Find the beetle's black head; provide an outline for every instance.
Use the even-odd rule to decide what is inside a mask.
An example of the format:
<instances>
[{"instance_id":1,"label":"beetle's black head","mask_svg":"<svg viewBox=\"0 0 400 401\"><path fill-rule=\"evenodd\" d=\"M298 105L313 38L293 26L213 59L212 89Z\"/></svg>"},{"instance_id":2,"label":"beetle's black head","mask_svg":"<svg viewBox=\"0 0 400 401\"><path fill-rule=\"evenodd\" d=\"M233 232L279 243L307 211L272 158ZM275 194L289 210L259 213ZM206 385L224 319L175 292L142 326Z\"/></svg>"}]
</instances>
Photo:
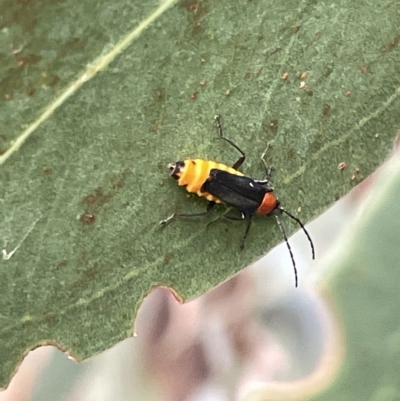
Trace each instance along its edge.
<instances>
[{"instance_id":1,"label":"beetle's black head","mask_svg":"<svg viewBox=\"0 0 400 401\"><path fill-rule=\"evenodd\" d=\"M171 176L175 179L178 180L180 177L182 169L186 166L185 165L184 161L178 161L174 163L170 163L168 166L171 172Z\"/></svg>"}]
</instances>

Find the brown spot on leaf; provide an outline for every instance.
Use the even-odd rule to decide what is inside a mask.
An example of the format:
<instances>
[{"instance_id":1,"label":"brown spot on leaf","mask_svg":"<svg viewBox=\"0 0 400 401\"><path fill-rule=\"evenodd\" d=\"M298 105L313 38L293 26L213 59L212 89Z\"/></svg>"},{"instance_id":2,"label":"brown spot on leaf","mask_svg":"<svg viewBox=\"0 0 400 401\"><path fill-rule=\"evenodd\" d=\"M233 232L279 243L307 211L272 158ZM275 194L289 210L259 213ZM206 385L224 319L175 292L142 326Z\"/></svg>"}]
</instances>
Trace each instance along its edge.
<instances>
[{"instance_id":1,"label":"brown spot on leaf","mask_svg":"<svg viewBox=\"0 0 400 401\"><path fill-rule=\"evenodd\" d=\"M125 183L126 178L130 172L129 169L125 169L123 172L118 175L113 175L109 177L109 188L105 189L101 187L97 188L83 198L81 202L85 204L85 210L81 216L80 221L85 224L91 224L95 221L96 217L95 216L99 214L105 206L119 191L123 187Z\"/></svg>"},{"instance_id":2,"label":"brown spot on leaf","mask_svg":"<svg viewBox=\"0 0 400 401\"><path fill-rule=\"evenodd\" d=\"M28 96L33 96L36 92L36 88L32 87L29 87L26 93L27 93Z\"/></svg>"},{"instance_id":3,"label":"brown spot on leaf","mask_svg":"<svg viewBox=\"0 0 400 401\"><path fill-rule=\"evenodd\" d=\"M60 270L68 265L68 261L67 260L63 260L59 262L55 265L54 270Z\"/></svg>"},{"instance_id":4,"label":"brown spot on leaf","mask_svg":"<svg viewBox=\"0 0 400 401\"><path fill-rule=\"evenodd\" d=\"M169 252L165 254L164 257L164 263L167 264L171 261L170 260L174 258L174 254L173 252Z\"/></svg>"},{"instance_id":5,"label":"brown spot on leaf","mask_svg":"<svg viewBox=\"0 0 400 401\"><path fill-rule=\"evenodd\" d=\"M359 65L358 67L362 73L365 73L363 74L370 72L370 67L367 65Z\"/></svg>"},{"instance_id":6,"label":"brown spot on leaf","mask_svg":"<svg viewBox=\"0 0 400 401\"><path fill-rule=\"evenodd\" d=\"M331 106L329 104L325 104L323 107L323 114L324 116L328 116L331 112Z\"/></svg>"},{"instance_id":7,"label":"brown spot on leaf","mask_svg":"<svg viewBox=\"0 0 400 401\"><path fill-rule=\"evenodd\" d=\"M94 223L96 219L95 215L86 213L84 213L80 216L80 220L83 224L88 225L90 225Z\"/></svg>"},{"instance_id":8,"label":"brown spot on leaf","mask_svg":"<svg viewBox=\"0 0 400 401\"><path fill-rule=\"evenodd\" d=\"M162 102L165 98L165 88L163 87L157 87L153 92L153 96L154 100L158 102Z\"/></svg>"}]
</instances>

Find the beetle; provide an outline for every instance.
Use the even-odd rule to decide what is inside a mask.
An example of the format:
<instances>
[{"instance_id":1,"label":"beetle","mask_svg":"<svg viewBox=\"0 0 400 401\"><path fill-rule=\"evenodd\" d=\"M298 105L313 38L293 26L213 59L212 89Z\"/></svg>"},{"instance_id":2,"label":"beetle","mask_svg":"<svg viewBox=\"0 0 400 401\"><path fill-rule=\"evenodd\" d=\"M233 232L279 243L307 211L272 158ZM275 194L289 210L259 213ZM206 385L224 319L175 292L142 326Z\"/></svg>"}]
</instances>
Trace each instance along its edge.
<instances>
[{"instance_id":1,"label":"beetle","mask_svg":"<svg viewBox=\"0 0 400 401\"><path fill-rule=\"evenodd\" d=\"M315 260L315 251L311 237L301 221L281 206L280 202L274 193L274 189L271 185L270 178L273 168L267 166L264 157L270 146L261 154L261 160L265 169L266 174L264 179L259 180L248 177L238 170L242 165L246 158L245 154L235 143L224 136L221 121L221 115L215 116L219 137L226 141L240 153L241 157L230 167L224 164L210 160L194 159L181 160L168 165L172 177L177 180L179 186L185 186L187 191L207 199L209 203L205 212L192 214L173 214L159 223L164 227L177 217L195 217L202 216L210 212L216 203L223 203L236 209L240 212L241 217L222 215L208 224L209 225L217 221L223 217L232 220L248 220L241 246L243 248L250 228L253 215L274 216L278 226L286 243L292 261L295 277L295 286L298 286L297 270L293 254L285 231L279 216L283 213L298 223L307 237L311 247L312 256Z\"/></svg>"}]
</instances>

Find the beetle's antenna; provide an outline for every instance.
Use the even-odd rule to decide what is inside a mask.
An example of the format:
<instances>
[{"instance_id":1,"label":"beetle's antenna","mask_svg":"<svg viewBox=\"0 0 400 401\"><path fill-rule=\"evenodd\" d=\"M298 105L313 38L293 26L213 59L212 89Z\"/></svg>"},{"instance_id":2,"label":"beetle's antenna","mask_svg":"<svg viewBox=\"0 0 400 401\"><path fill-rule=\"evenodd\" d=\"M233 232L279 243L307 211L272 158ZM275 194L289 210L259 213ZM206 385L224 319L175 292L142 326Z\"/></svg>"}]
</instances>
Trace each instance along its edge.
<instances>
[{"instance_id":1,"label":"beetle's antenna","mask_svg":"<svg viewBox=\"0 0 400 401\"><path fill-rule=\"evenodd\" d=\"M315 259L315 252L313 243L311 238L305 227L301 221L283 208L279 208L280 210L286 214L291 218L297 222L300 226L304 232L308 239L311 247L312 253L312 259Z\"/></svg>"},{"instance_id":2,"label":"beetle's antenna","mask_svg":"<svg viewBox=\"0 0 400 401\"><path fill-rule=\"evenodd\" d=\"M284 238L291 257L294 270L295 278L295 287L299 286L298 285L298 279L297 270L294 258L288 239L282 224L280 220L278 215L275 214L274 217L275 217L280 230Z\"/></svg>"}]
</instances>

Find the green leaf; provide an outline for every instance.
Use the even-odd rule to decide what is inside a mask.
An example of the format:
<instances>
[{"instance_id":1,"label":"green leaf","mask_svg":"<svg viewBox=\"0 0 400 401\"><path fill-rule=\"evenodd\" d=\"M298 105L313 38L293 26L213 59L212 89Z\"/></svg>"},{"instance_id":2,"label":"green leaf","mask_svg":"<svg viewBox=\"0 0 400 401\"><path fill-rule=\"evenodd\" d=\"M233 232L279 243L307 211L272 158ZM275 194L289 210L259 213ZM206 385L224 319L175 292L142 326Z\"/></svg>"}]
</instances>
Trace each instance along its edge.
<instances>
[{"instance_id":1,"label":"green leaf","mask_svg":"<svg viewBox=\"0 0 400 401\"><path fill-rule=\"evenodd\" d=\"M244 229L240 223L224 222L206 229L207 219L177 221L162 231L158 222L173 212L195 212L205 210L205 200L189 195L169 177L167 163L186 158L200 157L232 164L239 155L219 140L212 119L217 112L225 117L225 134L243 148L248 156L243 172L261 179L263 172L259 157L269 141L275 142L268 161L275 166L274 186L284 206L305 221L315 216L375 169L388 152L399 122L400 94L398 32L399 2L376 1L371 4L328 4L311 1L270 2L186 1L171 6L167 3L77 1L16 3L3 0L0 39L0 125L0 195L3 218L0 233L6 259L0 264L0 382L5 384L23 354L38 344L53 343L82 359L104 350L129 335L139 302L154 285L173 287L184 300L197 296L246 266L282 240L275 222L256 218L244 251L238 248ZM297 227L285 218L288 234ZM209 219L226 210L221 205ZM348 166L340 172L337 167L342 161Z\"/></svg>"}]
</instances>

